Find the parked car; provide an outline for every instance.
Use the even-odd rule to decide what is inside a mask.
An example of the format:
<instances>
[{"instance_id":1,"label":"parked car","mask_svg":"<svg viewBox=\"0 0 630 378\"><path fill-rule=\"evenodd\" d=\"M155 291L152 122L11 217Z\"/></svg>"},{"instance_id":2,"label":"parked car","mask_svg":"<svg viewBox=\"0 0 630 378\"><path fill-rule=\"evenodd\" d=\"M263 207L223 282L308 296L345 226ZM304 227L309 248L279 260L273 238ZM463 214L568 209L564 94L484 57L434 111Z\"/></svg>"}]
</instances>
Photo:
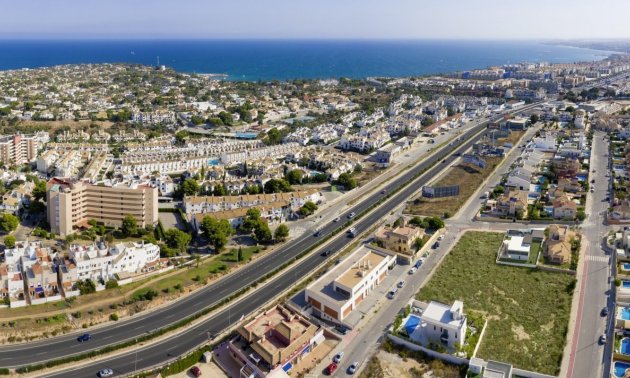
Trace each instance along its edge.
<instances>
[{"instance_id":1,"label":"parked car","mask_svg":"<svg viewBox=\"0 0 630 378\"><path fill-rule=\"evenodd\" d=\"M444 239L444 235L443 234L439 236L438 239L440 241Z\"/></svg>"},{"instance_id":2,"label":"parked car","mask_svg":"<svg viewBox=\"0 0 630 378\"><path fill-rule=\"evenodd\" d=\"M349 329L343 326L339 325L334 328L336 331L343 335L346 335Z\"/></svg>"},{"instance_id":3,"label":"parked car","mask_svg":"<svg viewBox=\"0 0 630 378\"><path fill-rule=\"evenodd\" d=\"M608 316L609 312L608 308L606 307L604 307L601 312L601 315L605 317L606 316Z\"/></svg>"},{"instance_id":4,"label":"parked car","mask_svg":"<svg viewBox=\"0 0 630 378\"><path fill-rule=\"evenodd\" d=\"M440 243L441 242L437 241L433 244L432 248L435 249L439 248L440 247Z\"/></svg>"},{"instance_id":5,"label":"parked car","mask_svg":"<svg viewBox=\"0 0 630 378\"><path fill-rule=\"evenodd\" d=\"M403 288L405 283L403 280L402 280L398 282L397 285L398 288Z\"/></svg>"},{"instance_id":6,"label":"parked car","mask_svg":"<svg viewBox=\"0 0 630 378\"><path fill-rule=\"evenodd\" d=\"M347 372L350 374L354 374L358 369L360 365L359 362L353 362L348 368Z\"/></svg>"},{"instance_id":7,"label":"parked car","mask_svg":"<svg viewBox=\"0 0 630 378\"><path fill-rule=\"evenodd\" d=\"M348 216L349 220L350 219L354 218L356 214L354 213L356 212L351 212Z\"/></svg>"},{"instance_id":8,"label":"parked car","mask_svg":"<svg viewBox=\"0 0 630 378\"><path fill-rule=\"evenodd\" d=\"M415 268L417 269L422 265L423 261L423 259L419 259L414 265Z\"/></svg>"},{"instance_id":9,"label":"parked car","mask_svg":"<svg viewBox=\"0 0 630 378\"><path fill-rule=\"evenodd\" d=\"M344 352L342 351L338 353L333 357L333 362L337 364L339 364L341 361L344 355Z\"/></svg>"},{"instance_id":10,"label":"parked car","mask_svg":"<svg viewBox=\"0 0 630 378\"><path fill-rule=\"evenodd\" d=\"M606 334L602 334L599 339L599 343L602 345L606 344L607 340L607 338Z\"/></svg>"},{"instance_id":11,"label":"parked car","mask_svg":"<svg viewBox=\"0 0 630 378\"><path fill-rule=\"evenodd\" d=\"M195 377L200 377L202 374L200 368L196 366L194 366L188 371Z\"/></svg>"},{"instance_id":12,"label":"parked car","mask_svg":"<svg viewBox=\"0 0 630 378\"><path fill-rule=\"evenodd\" d=\"M90 340L91 339L91 335L88 333L86 333L81 335L77 338L78 343L79 342L85 342Z\"/></svg>"},{"instance_id":13,"label":"parked car","mask_svg":"<svg viewBox=\"0 0 630 378\"><path fill-rule=\"evenodd\" d=\"M113 376L114 373L112 369L108 368L107 368L99 371L98 376L102 378L106 377L110 377Z\"/></svg>"},{"instance_id":14,"label":"parked car","mask_svg":"<svg viewBox=\"0 0 630 378\"><path fill-rule=\"evenodd\" d=\"M417 271L417 268L416 267L412 267L408 272L408 274L412 275L413 274Z\"/></svg>"},{"instance_id":15,"label":"parked car","mask_svg":"<svg viewBox=\"0 0 630 378\"><path fill-rule=\"evenodd\" d=\"M337 370L338 365L333 362L334 363L330 363L326 368L326 374L331 375Z\"/></svg>"}]
</instances>

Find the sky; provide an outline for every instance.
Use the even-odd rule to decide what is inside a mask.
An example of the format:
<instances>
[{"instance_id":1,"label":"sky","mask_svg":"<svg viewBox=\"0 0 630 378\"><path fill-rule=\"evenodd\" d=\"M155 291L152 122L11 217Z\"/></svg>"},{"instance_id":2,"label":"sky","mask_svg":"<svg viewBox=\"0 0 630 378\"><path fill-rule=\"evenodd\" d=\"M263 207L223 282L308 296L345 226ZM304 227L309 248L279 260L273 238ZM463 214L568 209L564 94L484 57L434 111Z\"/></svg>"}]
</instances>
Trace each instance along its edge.
<instances>
[{"instance_id":1,"label":"sky","mask_svg":"<svg viewBox=\"0 0 630 378\"><path fill-rule=\"evenodd\" d=\"M274 39L563 39L630 39L630 29L627 25L627 18L630 13L630 0L369 0L90 0L20 0L4 2L0 17L0 39L93 39L184 39L188 38L209 39L251 38Z\"/></svg>"}]
</instances>

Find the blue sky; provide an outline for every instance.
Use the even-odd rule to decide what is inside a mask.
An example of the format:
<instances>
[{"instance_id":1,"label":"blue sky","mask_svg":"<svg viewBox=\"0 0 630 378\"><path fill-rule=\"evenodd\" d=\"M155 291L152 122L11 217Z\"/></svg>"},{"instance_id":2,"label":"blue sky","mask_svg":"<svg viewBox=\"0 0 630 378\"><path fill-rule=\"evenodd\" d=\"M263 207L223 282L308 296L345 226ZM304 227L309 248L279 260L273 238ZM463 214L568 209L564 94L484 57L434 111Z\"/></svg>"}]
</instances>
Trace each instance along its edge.
<instances>
[{"instance_id":1,"label":"blue sky","mask_svg":"<svg viewBox=\"0 0 630 378\"><path fill-rule=\"evenodd\" d=\"M419 39L428 38L517 39L630 38L630 29L627 25L627 18L630 13L630 0L389 0L171 0L19 0L4 2L0 17L0 38L295 38L348 38Z\"/></svg>"}]
</instances>

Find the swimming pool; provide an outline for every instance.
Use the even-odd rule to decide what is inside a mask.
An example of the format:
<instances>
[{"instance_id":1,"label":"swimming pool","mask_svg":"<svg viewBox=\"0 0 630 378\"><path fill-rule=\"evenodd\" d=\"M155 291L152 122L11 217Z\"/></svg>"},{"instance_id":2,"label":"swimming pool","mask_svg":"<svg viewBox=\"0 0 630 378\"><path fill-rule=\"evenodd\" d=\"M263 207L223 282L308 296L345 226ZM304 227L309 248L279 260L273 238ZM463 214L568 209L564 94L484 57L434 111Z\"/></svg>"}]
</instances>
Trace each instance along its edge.
<instances>
[{"instance_id":1,"label":"swimming pool","mask_svg":"<svg viewBox=\"0 0 630 378\"><path fill-rule=\"evenodd\" d=\"M623 338L621 341L621 354L628 355L630 355L630 338Z\"/></svg>"},{"instance_id":2,"label":"swimming pool","mask_svg":"<svg viewBox=\"0 0 630 378\"><path fill-rule=\"evenodd\" d=\"M622 280L622 287L626 289L630 289L630 281L624 280Z\"/></svg>"},{"instance_id":3,"label":"swimming pool","mask_svg":"<svg viewBox=\"0 0 630 378\"><path fill-rule=\"evenodd\" d=\"M533 184L531 184L530 187L530 191L538 193L542 192L541 191L541 185Z\"/></svg>"},{"instance_id":4,"label":"swimming pool","mask_svg":"<svg viewBox=\"0 0 630 378\"><path fill-rule=\"evenodd\" d=\"M625 307L621 309L620 314L621 319L626 320L630 320L630 308Z\"/></svg>"},{"instance_id":5,"label":"swimming pool","mask_svg":"<svg viewBox=\"0 0 630 378\"><path fill-rule=\"evenodd\" d=\"M622 265L622 269L625 270L630 270L630 263L625 263Z\"/></svg>"},{"instance_id":6,"label":"swimming pool","mask_svg":"<svg viewBox=\"0 0 630 378\"><path fill-rule=\"evenodd\" d=\"M406 333L410 336L414 331L417 327L420 322L420 317L411 314L405 323L404 326Z\"/></svg>"},{"instance_id":7,"label":"swimming pool","mask_svg":"<svg viewBox=\"0 0 630 378\"><path fill-rule=\"evenodd\" d=\"M615 376L620 378L624 377L625 373L628 368L630 368L630 364L625 362L615 361L614 364L614 374Z\"/></svg>"}]
</instances>

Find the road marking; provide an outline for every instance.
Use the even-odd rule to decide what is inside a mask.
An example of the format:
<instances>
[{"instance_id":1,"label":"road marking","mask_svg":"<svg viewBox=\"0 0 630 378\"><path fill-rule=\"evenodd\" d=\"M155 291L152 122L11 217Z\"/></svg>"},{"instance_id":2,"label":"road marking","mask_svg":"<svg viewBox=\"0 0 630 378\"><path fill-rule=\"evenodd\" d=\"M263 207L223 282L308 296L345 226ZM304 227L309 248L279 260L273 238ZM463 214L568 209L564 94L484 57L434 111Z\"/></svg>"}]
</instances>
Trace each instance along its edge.
<instances>
[{"instance_id":1,"label":"road marking","mask_svg":"<svg viewBox=\"0 0 630 378\"><path fill-rule=\"evenodd\" d=\"M601 262L608 263L609 261L609 257L605 256L601 256L587 255L586 258L586 260L596 262Z\"/></svg>"}]
</instances>

